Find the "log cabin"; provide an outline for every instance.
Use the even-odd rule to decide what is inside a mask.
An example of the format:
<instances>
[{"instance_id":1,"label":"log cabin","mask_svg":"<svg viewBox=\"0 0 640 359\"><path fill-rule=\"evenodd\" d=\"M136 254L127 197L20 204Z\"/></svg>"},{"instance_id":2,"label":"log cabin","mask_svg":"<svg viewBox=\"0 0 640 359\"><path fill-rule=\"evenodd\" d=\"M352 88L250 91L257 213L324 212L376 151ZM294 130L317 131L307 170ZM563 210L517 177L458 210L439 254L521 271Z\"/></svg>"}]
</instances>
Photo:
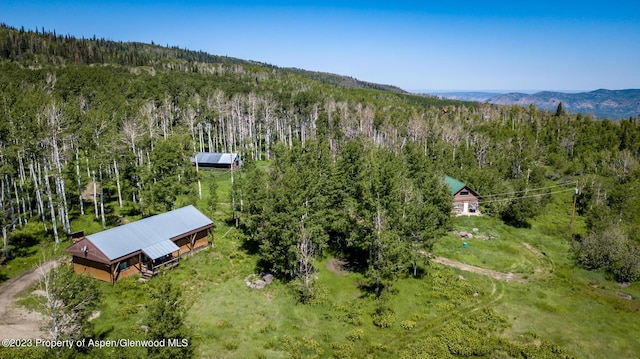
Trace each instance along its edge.
<instances>
[{"instance_id":1,"label":"log cabin","mask_svg":"<svg viewBox=\"0 0 640 359\"><path fill-rule=\"evenodd\" d=\"M158 273L162 268L170 268L178 265L181 256L206 248L209 243L209 236L213 237L213 222L193 206L192 205L153 216L134 222L83 237L70 246L66 250L72 257L74 272L81 274L87 274L97 279L113 283L120 279L139 273L143 278L147 279Z\"/></svg>"}]
</instances>

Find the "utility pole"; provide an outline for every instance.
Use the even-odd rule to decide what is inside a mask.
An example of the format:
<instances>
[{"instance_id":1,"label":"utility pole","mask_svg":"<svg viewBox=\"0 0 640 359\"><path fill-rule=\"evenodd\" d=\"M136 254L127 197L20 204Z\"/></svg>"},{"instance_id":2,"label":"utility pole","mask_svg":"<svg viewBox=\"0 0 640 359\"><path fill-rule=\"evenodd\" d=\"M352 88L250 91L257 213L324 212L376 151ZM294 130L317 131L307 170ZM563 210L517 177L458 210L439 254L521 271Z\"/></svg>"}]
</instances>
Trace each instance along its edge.
<instances>
[{"instance_id":1,"label":"utility pole","mask_svg":"<svg viewBox=\"0 0 640 359\"><path fill-rule=\"evenodd\" d=\"M576 186L574 189L573 207L572 211L572 215L571 219L570 228L572 228L574 220L576 209L577 196L579 192L578 187L577 189L577 184L576 182Z\"/></svg>"}]
</instances>

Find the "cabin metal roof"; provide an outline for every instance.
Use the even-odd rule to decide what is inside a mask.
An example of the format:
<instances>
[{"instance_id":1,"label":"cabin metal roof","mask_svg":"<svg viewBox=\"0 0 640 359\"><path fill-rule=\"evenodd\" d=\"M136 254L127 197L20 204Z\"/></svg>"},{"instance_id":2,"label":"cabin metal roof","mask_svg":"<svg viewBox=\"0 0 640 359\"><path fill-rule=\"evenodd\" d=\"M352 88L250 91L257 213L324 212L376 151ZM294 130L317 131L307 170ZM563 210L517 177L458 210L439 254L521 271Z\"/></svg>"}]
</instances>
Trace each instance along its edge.
<instances>
[{"instance_id":1,"label":"cabin metal roof","mask_svg":"<svg viewBox=\"0 0 640 359\"><path fill-rule=\"evenodd\" d=\"M237 159L238 155L233 153L215 153L201 152L196 154L196 157L190 158L191 162L196 162L196 159L199 164L211 164L230 165Z\"/></svg>"},{"instance_id":2,"label":"cabin metal roof","mask_svg":"<svg viewBox=\"0 0 640 359\"><path fill-rule=\"evenodd\" d=\"M144 254L148 257L154 260L165 256L179 250L179 248L173 241L169 240L164 240L164 241L151 245L141 249Z\"/></svg>"},{"instance_id":3,"label":"cabin metal roof","mask_svg":"<svg viewBox=\"0 0 640 359\"><path fill-rule=\"evenodd\" d=\"M152 259L156 259L180 249L170 240L179 237L204 227L209 227L214 223L193 206L189 206L153 216L94 234L85 237L92 243L111 261L141 250Z\"/></svg>"},{"instance_id":4,"label":"cabin metal roof","mask_svg":"<svg viewBox=\"0 0 640 359\"><path fill-rule=\"evenodd\" d=\"M466 186L464 183L456 179L449 176L445 176L445 182L448 186L452 195L454 195L459 191Z\"/></svg>"}]
</instances>

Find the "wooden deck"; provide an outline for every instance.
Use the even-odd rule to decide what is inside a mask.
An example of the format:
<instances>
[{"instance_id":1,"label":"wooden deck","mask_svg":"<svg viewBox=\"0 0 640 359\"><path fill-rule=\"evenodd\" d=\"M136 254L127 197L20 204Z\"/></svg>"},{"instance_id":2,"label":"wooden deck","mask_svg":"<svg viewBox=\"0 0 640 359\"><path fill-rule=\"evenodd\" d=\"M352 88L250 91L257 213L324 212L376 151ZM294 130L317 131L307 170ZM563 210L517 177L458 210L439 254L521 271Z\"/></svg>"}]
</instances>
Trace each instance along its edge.
<instances>
[{"instance_id":1,"label":"wooden deck","mask_svg":"<svg viewBox=\"0 0 640 359\"><path fill-rule=\"evenodd\" d=\"M148 280L152 278L159 273L160 270L165 269L170 269L175 267L179 265L179 257L176 257L153 266L151 269L145 268L142 269L141 274L140 281L144 281Z\"/></svg>"}]
</instances>

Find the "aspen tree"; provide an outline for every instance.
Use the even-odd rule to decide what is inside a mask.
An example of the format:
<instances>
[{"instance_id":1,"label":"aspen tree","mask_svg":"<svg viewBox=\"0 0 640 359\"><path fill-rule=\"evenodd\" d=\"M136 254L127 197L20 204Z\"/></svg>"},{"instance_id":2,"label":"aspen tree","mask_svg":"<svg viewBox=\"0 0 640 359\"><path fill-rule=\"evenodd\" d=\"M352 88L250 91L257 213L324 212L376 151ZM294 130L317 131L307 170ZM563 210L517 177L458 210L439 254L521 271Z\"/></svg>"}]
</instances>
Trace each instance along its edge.
<instances>
[{"instance_id":1,"label":"aspen tree","mask_svg":"<svg viewBox=\"0 0 640 359\"><path fill-rule=\"evenodd\" d=\"M79 149L77 146L76 149L75 154L76 174L78 190L79 203L81 215L85 214L84 210L84 206L82 194L81 175L80 175L79 154Z\"/></svg>"},{"instance_id":2,"label":"aspen tree","mask_svg":"<svg viewBox=\"0 0 640 359\"><path fill-rule=\"evenodd\" d=\"M48 170L46 162L44 165L44 177L47 194L52 224L52 228L54 236L54 239L56 246L59 244L59 238L58 234L56 216L53 201L53 195L50 184Z\"/></svg>"},{"instance_id":3,"label":"aspen tree","mask_svg":"<svg viewBox=\"0 0 640 359\"><path fill-rule=\"evenodd\" d=\"M37 207L38 213L41 218L44 228L45 233L47 228L45 212L43 200L42 195L42 191L40 187L38 177L36 172L34 168L33 162L29 164L29 168L32 181L34 183L35 187L36 198L38 206Z\"/></svg>"},{"instance_id":4,"label":"aspen tree","mask_svg":"<svg viewBox=\"0 0 640 359\"><path fill-rule=\"evenodd\" d=\"M116 179L116 181L118 196L119 207L123 209L123 203L121 190L120 177L119 171L117 165L117 161L115 158L113 162L114 166L114 170Z\"/></svg>"}]
</instances>

